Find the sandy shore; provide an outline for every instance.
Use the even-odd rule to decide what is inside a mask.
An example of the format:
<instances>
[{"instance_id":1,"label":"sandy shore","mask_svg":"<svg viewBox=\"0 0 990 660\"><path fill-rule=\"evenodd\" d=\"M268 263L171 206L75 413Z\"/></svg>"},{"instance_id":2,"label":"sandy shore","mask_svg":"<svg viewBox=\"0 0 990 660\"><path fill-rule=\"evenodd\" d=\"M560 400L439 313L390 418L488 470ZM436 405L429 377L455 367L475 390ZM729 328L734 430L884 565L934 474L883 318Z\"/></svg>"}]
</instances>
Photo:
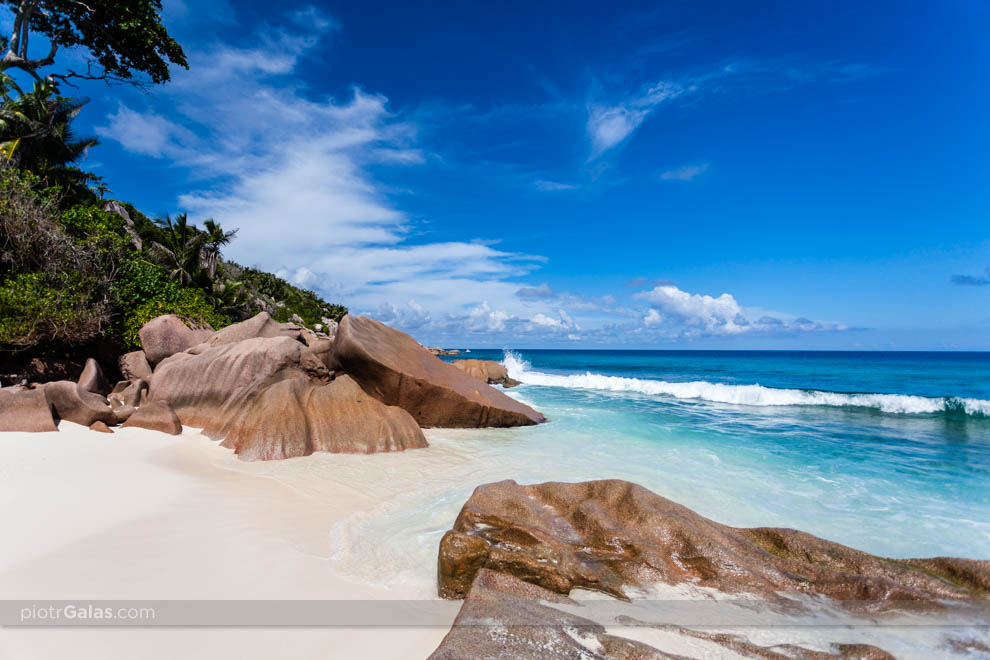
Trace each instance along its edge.
<instances>
[{"instance_id":1,"label":"sandy shore","mask_svg":"<svg viewBox=\"0 0 990 660\"><path fill-rule=\"evenodd\" d=\"M374 585L342 576L331 560L331 528L344 517L377 507L407 492L414 475L403 475L401 457L349 457L350 478L335 479L333 456L269 463L246 463L190 428L179 438L141 429L121 429L109 436L64 421L60 433L38 434L0 433L0 496L5 542L0 545L0 599L61 599L356 600L424 598L423 585L411 589L401 583ZM0 658L223 658L427 657L446 633L446 628L282 628L188 629L1 628ZM367 469L375 458L384 458L387 469Z\"/></svg>"}]
</instances>

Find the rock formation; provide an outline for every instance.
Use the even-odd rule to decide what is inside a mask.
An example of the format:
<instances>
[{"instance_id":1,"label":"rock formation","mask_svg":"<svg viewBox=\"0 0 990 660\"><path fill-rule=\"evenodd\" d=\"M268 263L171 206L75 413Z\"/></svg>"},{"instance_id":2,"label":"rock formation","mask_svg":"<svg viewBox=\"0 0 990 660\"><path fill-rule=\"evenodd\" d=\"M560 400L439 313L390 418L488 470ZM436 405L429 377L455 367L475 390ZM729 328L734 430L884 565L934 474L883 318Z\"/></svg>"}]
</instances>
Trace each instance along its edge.
<instances>
[{"instance_id":1,"label":"rock formation","mask_svg":"<svg viewBox=\"0 0 990 660\"><path fill-rule=\"evenodd\" d=\"M215 333L209 329L192 329L178 316L169 314L157 317L143 325L139 331L139 337L145 356L150 365L155 366L161 361L168 357L186 350L205 341Z\"/></svg>"},{"instance_id":2,"label":"rock formation","mask_svg":"<svg viewBox=\"0 0 990 660\"><path fill-rule=\"evenodd\" d=\"M89 358L86 362L83 371L78 380L77 384L83 390L103 396L107 396L110 392L111 388L104 375L103 371L99 365L93 358Z\"/></svg>"},{"instance_id":3,"label":"rock formation","mask_svg":"<svg viewBox=\"0 0 990 660\"><path fill-rule=\"evenodd\" d=\"M58 431L53 414L52 407L43 389L35 389L31 390L9 387L0 389L0 432L43 432Z\"/></svg>"},{"instance_id":4,"label":"rock formation","mask_svg":"<svg viewBox=\"0 0 990 660\"><path fill-rule=\"evenodd\" d=\"M625 600L627 587L644 588L657 583L713 588L725 593L746 593L771 598L781 594L813 594L843 601L889 601L986 598L990 593L990 562L950 558L895 560L870 555L796 530L771 528L735 528L722 525L634 484L616 480L575 483L545 483L528 487L507 480L478 487L463 507L453 527L441 540L438 562L439 593L443 598L464 598L481 568L504 572L557 593L567 594L574 588L593 589Z\"/></svg>"},{"instance_id":5,"label":"rock formation","mask_svg":"<svg viewBox=\"0 0 990 660\"><path fill-rule=\"evenodd\" d=\"M625 620L626 624L659 628L678 651L671 653L608 632L601 622L574 613L587 608L588 602L576 601L505 573L483 568L479 569L454 624L429 660L684 660L688 658L743 657L764 660L894 660L894 656L873 645L858 643L831 643L828 650L822 650L820 640L811 648L794 644L760 645L739 634L694 629L673 625L656 625ZM690 656L683 655L687 648L696 648L695 639L706 643Z\"/></svg>"},{"instance_id":6,"label":"rock formation","mask_svg":"<svg viewBox=\"0 0 990 660\"><path fill-rule=\"evenodd\" d=\"M513 387L522 383L509 377L506 367L502 364L494 361L473 359L455 360L452 364L474 378L491 385L497 384L507 388Z\"/></svg>"},{"instance_id":7,"label":"rock formation","mask_svg":"<svg viewBox=\"0 0 990 660\"><path fill-rule=\"evenodd\" d=\"M239 342L247 339L260 338L288 337L292 339L299 339L300 333L304 328L294 324L285 324L277 322L266 312L262 311L250 319L225 327L208 337L205 341L211 345L215 346Z\"/></svg>"},{"instance_id":8,"label":"rock formation","mask_svg":"<svg viewBox=\"0 0 990 660\"><path fill-rule=\"evenodd\" d=\"M86 426L98 421L111 425L117 422L107 399L100 395L87 391L72 381L55 381L40 386L58 418Z\"/></svg>"},{"instance_id":9,"label":"rock formation","mask_svg":"<svg viewBox=\"0 0 990 660\"><path fill-rule=\"evenodd\" d=\"M123 377L130 380L139 379L149 380L152 374L152 370L143 350L139 350L132 352L126 353L119 358L119 367Z\"/></svg>"},{"instance_id":10,"label":"rock formation","mask_svg":"<svg viewBox=\"0 0 990 660\"><path fill-rule=\"evenodd\" d=\"M181 434L182 428L179 418L171 407L164 401L153 401L145 404L131 414L127 420L122 424L121 428L137 427L161 432L173 435Z\"/></svg>"},{"instance_id":11,"label":"rock formation","mask_svg":"<svg viewBox=\"0 0 990 660\"><path fill-rule=\"evenodd\" d=\"M156 368L149 392L150 400L163 400L170 403L185 425L202 428L215 425L232 409L243 404L246 398L280 381L301 378L323 383L330 382L330 372L301 342L287 337L259 337L209 348L196 355L180 353L165 360Z\"/></svg>"},{"instance_id":12,"label":"rock formation","mask_svg":"<svg viewBox=\"0 0 990 660\"><path fill-rule=\"evenodd\" d=\"M407 410L422 427L503 427L538 424L546 420L534 410L470 376L456 367L437 358L408 335L367 317L346 315L340 322L333 345L333 363L356 380L364 390L387 405L396 405Z\"/></svg>"},{"instance_id":13,"label":"rock formation","mask_svg":"<svg viewBox=\"0 0 990 660\"><path fill-rule=\"evenodd\" d=\"M409 414L401 408L385 405L368 395L348 376L340 376L329 384L315 383L306 378L284 380L256 392L225 411L225 420L204 427L206 435L224 438L222 445L232 449L243 458L250 460L269 460L305 456L318 451L340 453L370 453L428 447L422 431Z\"/></svg>"}]
</instances>

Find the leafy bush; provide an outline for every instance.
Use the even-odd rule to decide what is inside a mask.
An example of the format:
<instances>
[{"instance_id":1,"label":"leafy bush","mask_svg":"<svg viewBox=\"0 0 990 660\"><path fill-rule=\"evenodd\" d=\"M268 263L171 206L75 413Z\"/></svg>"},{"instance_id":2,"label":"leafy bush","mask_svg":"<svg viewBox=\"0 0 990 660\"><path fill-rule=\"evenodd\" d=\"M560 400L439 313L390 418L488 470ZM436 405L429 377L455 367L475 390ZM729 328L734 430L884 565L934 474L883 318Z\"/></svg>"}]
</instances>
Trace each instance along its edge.
<instances>
[{"instance_id":1,"label":"leafy bush","mask_svg":"<svg viewBox=\"0 0 990 660\"><path fill-rule=\"evenodd\" d=\"M0 167L0 281L0 346L24 348L47 342L82 343L96 337L110 320L111 308L107 296L110 277L101 263L103 257L117 249L112 230L101 238L78 238L67 232L58 217L58 199L49 191L36 192L37 178L8 167Z\"/></svg>"},{"instance_id":2,"label":"leafy bush","mask_svg":"<svg viewBox=\"0 0 990 660\"><path fill-rule=\"evenodd\" d=\"M117 326L118 333L127 349L140 346L138 332L143 324L162 314L175 314L194 327L208 325L216 329L229 324L231 319L215 309L202 290L189 287L183 287L171 279L162 267L140 258L133 258L124 263L118 272L112 291L115 305L121 312Z\"/></svg>"},{"instance_id":3,"label":"leafy bush","mask_svg":"<svg viewBox=\"0 0 990 660\"><path fill-rule=\"evenodd\" d=\"M77 273L59 273L54 275L42 272L9 274L0 279L0 346L25 348L47 342L82 343L98 335L110 317L110 306L106 301L93 300L93 278Z\"/></svg>"}]
</instances>

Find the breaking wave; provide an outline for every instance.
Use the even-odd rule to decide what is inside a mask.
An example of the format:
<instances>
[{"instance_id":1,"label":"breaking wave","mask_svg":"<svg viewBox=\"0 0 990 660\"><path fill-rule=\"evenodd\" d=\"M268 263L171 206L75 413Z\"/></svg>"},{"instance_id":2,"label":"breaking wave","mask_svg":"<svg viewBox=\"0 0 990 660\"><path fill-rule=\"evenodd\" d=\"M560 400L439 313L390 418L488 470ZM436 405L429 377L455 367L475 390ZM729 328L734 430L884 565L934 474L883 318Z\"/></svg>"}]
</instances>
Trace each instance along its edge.
<instances>
[{"instance_id":1,"label":"breaking wave","mask_svg":"<svg viewBox=\"0 0 990 660\"><path fill-rule=\"evenodd\" d=\"M611 376L591 373L564 375L550 374L532 370L531 365L516 353L506 350L503 362L511 377L525 384L563 388L635 393L749 406L819 406L869 408L886 413L903 414L961 414L980 417L990 417L990 400L955 397L926 397L909 395L876 393L847 393L813 390L769 388L758 384L738 385L715 383L705 381L679 382Z\"/></svg>"}]
</instances>

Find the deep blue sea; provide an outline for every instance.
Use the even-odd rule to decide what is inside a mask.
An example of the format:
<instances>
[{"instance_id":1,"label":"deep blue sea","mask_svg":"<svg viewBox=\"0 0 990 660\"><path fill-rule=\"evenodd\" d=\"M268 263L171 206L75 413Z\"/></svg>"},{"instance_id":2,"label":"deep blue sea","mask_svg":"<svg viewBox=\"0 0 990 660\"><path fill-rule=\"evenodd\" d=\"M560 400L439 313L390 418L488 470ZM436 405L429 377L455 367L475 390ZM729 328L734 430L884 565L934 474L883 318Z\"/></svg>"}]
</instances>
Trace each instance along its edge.
<instances>
[{"instance_id":1,"label":"deep blue sea","mask_svg":"<svg viewBox=\"0 0 990 660\"><path fill-rule=\"evenodd\" d=\"M680 351L474 350L449 359L474 358L502 361L523 385L507 391L545 413L551 421L539 427L506 431L496 436L462 435L461 442L498 444L491 460L504 460L506 476L524 481L617 477L632 480L719 521L735 525L794 527L875 553L896 557L946 555L990 559L990 353L798 352Z\"/></svg>"}]
</instances>

